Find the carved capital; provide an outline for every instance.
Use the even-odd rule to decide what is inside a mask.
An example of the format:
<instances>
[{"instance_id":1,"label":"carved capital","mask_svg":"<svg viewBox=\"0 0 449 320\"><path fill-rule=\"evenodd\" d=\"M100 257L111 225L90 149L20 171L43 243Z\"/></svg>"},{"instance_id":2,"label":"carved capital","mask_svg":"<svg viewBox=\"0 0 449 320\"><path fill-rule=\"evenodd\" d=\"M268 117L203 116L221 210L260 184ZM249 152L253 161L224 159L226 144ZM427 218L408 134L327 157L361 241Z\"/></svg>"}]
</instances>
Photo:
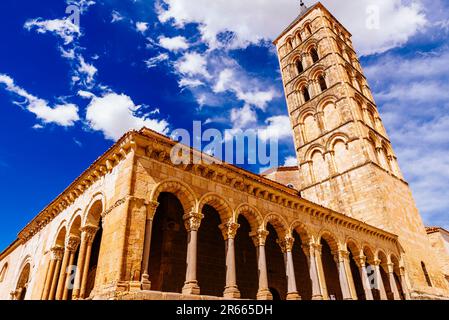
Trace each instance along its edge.
<instances>
[{"instance_id":1,"label":"carved capital","mask_svg":"<svg viewBox=\"0 0 449 320\"><path fill-rule=\"evenodd\" d=\"M354 259L356 263L359 268L367 266L366 265L366 260L367 260L366 256L362 255L361 255L357 257L354 258L356 259Z\"/></svg>"},{"instance_id":2,"label":"carved capital","mask_svg":"<svg viewBox=\"0 0 449 320\"><path fill-rule=\"evenodd\" d=\"M58 261L62 260L64 251L64 248L59 246L55 247L54 247L50 250L51 252L51 259L54 260L58 260Z\"/></svg>"},{"instance_id":3,"label":"carved capital","mask_svg":"<svg viewBox=\"0 0 449 320\"><path fill-rule=\"evenodd\" d=\"M338 252L338 256L339 260L349 260L350 252L346 250L339 250Z\"/></svg>"},{"instance_id":4,"label":"carved capital","mask_svg":"<svg viewBox=\"0 0 449 320\"><path fill-rule=\"evenodd\" d=\"M234 222L229 222L219 226L222 232L224 240L233 239L236 237L237 231L240 226L240 225Z\"/></svg>"},{"instance_id":5,"label":"carved capital","mask_svg":"<svg viewBox=\"0 0 449 320\"><path fill-rule=\"evenodd\" d=\"M159 206L159 202L155 201L151 201L147 203L147 220L151 220L153 219L157 209Z\"/></svg>"},{"instance_id":6,"label":"carved capital","mask_svg":"<svg viewBox=\"0 0 449 320\"><path fill-rule=\"evenodd\" d=\"M95 235L99 228L95 226L89 225L87 225L81 229L82 233L84 236L85 241L90 244L92 243L95 237Z\"/></svg>"},{"instance_id":7,"label":"carved capital","mask_svg":"<svg viewBox=\"0 0 449 320\"><path fill-rule=\"evenodd\" d=\"M314 252L316 256L317 255L321 255L322 249L322 245L320 244L315 243L311 243L310 246L310 250Z\"/></svg>"},{"instance_id":8,"label":"carved capital","mask_svg":"<svg viewBox=\"0 0 449 320\"><path fill-rule=\"evenodd\" d=\"M380 266L382 261L379 259L374 259L373 262L373 266Z\"/></svg>"},{"instance_id":9,"label":"carved capital","mask_svg":"<svg viewBox=\"0 0 449 320\"><path fill-rule=\"evenodd\" d=\"M198 231L201 224L201 221L204 217L204 215L200 213L192 212L183 216L185 227L188 232L194 231Z\"/></svg>"},{"instance_id":10,"label":"carved capital","mask_svg":"<svg viewBox=\"0 0 449 320\"><path fill-rule=\"evenodd\" d=\"M71 235L73 236L71 236L69 237L66 243L66 248L71 252L75 252L77 249L79 245L80 241L80 237Z\"/></svg>"},{"instance_id":11,"label":"carved capital","mask_svg":"<svg viewBox=\"0 0 449 320\"><path fill-rule=\"evenodd\" d=\"M278 244L279 244L283 253L290 252L292 251L294 242L294 238L290 236L286 236L284 239L280 240L278 240Z\"/></svg>"},{"instance_id":12,"label":"carved capital","mask_svg":"<svg viewBox=\"0 0 449 320\"><path fill-rule=\"evenodd\" d=\"M269 234L269 232L265 230L259 230L255 232L250 234L255 246L257 247L261 246L265 246L266 239Z\"/></svg>"}]
</instances>

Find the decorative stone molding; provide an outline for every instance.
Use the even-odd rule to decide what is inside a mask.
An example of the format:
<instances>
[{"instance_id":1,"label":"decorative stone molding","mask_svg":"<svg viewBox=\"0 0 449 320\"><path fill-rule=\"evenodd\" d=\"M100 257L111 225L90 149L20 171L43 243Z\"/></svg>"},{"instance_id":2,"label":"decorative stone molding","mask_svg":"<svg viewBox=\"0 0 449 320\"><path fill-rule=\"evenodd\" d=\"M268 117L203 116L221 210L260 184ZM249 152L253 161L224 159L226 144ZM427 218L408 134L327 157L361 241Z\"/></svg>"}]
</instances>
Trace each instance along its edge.
<instances>
[{"instance_id":1,"label":"decorative stone molding","mask_svg":"<svg viewBox=\"0 0 449 320\"><path fill-rule=\"evenodd\" d=\"M293 248L294 242L294 238L291 236L286 236L284 239L280 240L277 241L283 253L291 252Z\"/></svg>"},{"instance_id":2,"label":"decorative stone molding","mask_svg":"<svg viewBox=\"0 0 449 320\"><path fill-rule=\"evenodd\" d=\"M185 225L186 230L189 232L194 231L198 231L201 224L201 221L204 217L204 215L200 213L191 212L191 213L184 215L183 218Z\"/></svg>"},{"instance_id":3,"label":"decorative stone molding","mask_svg":"<svg viewBox=\"0 0 449 320\"><path fill-rule=\"evenodd\" d=\"M241 225L234 222L229 222L219 226L219 227L222 232L224 240L226 241L229 239L235 239L237 232L240 226Z\"/></svg>"},{"instance_id":4,"label":"decorative stone molding","mask_svg":"<svg viewBox=\"0 0 449 320\"><path fill-rule=\"evenodd\" d=\"M54 247L50 250L51 252L51 260L54 260L61 261L63 257L64 252L64 248L59 246L55 247Z\"/></svg>"},{"instance_id":5,"label":"decorative stone molding","mask_svg":"<svg viewBox=\"0 0 449 320\"><path fill-rule=\"evenodd\" d=\"M71 235L66 242L66 247L68 251L72 252L76 252L77 249L80 243L80 237L72 235Z\"/></svg>"},{"instance_id":6,"label":"decorative stone molding","mask_svg":"<svg viewBox=\"0 0 449 320\"><path fill-rule=\"evenodd\" d=\"M250 234L255 246L257 247L261 246L265 246L266 240L269 234L269 232L265 230L260 230Z\"/></svg>"},{"instance_id":7,"label":"decorative stone molding","mask_svg":"<svg viewBox=\"0 0 449 320\"><path fill-rule=\"evenodd\" d=\"M81 232L83 233L85 237L85 241L91 245L99 228L95 226L89 225L86 226L82 228L81 227Z\"/></svg>"}]
</instances>

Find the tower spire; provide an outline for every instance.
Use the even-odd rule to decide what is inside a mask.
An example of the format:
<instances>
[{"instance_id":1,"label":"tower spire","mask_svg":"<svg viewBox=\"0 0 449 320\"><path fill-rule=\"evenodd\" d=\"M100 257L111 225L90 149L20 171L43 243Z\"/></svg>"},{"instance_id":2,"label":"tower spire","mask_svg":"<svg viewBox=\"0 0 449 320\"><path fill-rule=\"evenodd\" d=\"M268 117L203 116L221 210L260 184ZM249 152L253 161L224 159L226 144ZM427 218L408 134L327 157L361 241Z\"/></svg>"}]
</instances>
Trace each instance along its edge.
<instances>
[{"instance_id":1,"label":"tower spire","mask_svg":"<svg viewBox=\"0 0 449 320\"><path fill-rule=\"evenodd\" d=\"M300 13L302 14L306 12L308 8L307 7L304 3L303 0L300 0Z\"/></svg>"}]
</instances>

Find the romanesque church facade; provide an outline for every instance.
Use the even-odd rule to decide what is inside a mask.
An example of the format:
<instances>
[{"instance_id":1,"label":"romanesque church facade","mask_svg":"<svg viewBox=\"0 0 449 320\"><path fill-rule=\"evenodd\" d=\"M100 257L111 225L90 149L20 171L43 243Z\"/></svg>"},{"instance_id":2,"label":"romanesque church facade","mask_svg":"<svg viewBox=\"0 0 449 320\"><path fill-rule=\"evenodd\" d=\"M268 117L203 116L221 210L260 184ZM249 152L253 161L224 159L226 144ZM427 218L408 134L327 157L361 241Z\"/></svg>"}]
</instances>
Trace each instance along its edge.
<instances>
[{"instance_id":1,"label":"romanesque church facade","mask_svg":"<svg viewBox=\"0 0 449 320\"><path fill-rule=\"evenodd\" d=\"M299 167L273 169L260 176L229 164L210 161L192 164L175 164L169 159L176 142L149 129L128 132L97 160L20 232L17 239L0 254L0 299L24 300L127 299L169 300L174 299L249 299L324 300L335 299L356 300L449 299L448 264L444 249L434 250L435 236L430 241L408 185L401 173L396 157L367 82L351 42L351 35L320 2L310 7L301 6L300 16L273 42L277 48ZM189 148L192 157L201 157L207 160L209 156Z\"/></svg>"}]
</instances>

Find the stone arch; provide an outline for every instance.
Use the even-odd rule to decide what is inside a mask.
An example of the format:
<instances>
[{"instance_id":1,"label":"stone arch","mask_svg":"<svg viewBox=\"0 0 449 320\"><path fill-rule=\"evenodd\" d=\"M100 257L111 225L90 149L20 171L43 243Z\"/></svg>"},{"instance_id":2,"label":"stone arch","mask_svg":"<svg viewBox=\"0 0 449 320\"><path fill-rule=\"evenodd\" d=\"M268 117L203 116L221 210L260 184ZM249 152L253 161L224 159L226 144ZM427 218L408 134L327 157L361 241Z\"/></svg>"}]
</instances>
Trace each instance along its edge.
<instances>
[{"instance_id":1,"label":"stone arch","mask_svg":"<svg viewBox=\"0 0 449 320\"><path fill-rule=\"evenodd\" d=\"M373 264L376 256L375 257L374 250L368 244L364 244L362 247L362 252L366 258L366 260L369 264Z\"/></svg>"},{"instance_id":2,"label":"stone arch","mask_svg":"<svg viewBox=\"0 0 449 320\"><path fill-rule=\"evenodd\" d=\"M325 66L319 64L315 66L314 66L310 72L310 78L314 80L317 80L320 75L325 75Z\"/></svg>"},{"instance_id":3,"label":"stone arch","mask_svg":"<svg viewBox=\"0 0 449 320\"><path fill-rule=\"evenodd\" d=\"M63 221L57 231L53 245L55 247L65 247L65 243L67 234L67 229L65 225L65 221Z\"/></svg>"},{"instance_id":4,"label":"stone arch","mask_svg":"<svg viewBox=\"0 0 449 320\"><path fill-rule=\"evenodd\" d=\"M1 284L4 280L8 271L9 266L8 262L5 262L0 270L0 282Z\"/></svg>"},{"instance_id":5,"label":"stone arch","mask_svg":"<svg viewBox=\"0 0 449 320\"><path fill-rule=\"evenodd\" d=\"M310 116L315 117L316 111L313 107L309 107L301 111L301 113L299 115L299 121L300 123L304 123L305 119Z\"/></svg>"},{"instance_id":6,"label":"stone arch","mask_svg":"<svg viewBox=\"0 0 449 320\"><path fill-rule=\"evenodd\" d=\"M19 269L20 271L17 278L15 289L15 297L14 295L15 300L24 300L27 292L29 281L30 283L32 264L32 259L30 255L27 255L21 264Z\"/></svg>"},{"instance_id":7,"label":"stone arch","mask_svg":"<svg viewBox=\"0 0 449 320\"><path fill-rule=\"evenodd\" d=\"M324 155L326 151L324 147L322 145L318 144L313 144L315 145L310 146L308 150L306 151L305 156L305 161L311 161L312 159L312 155L317 151Z\"/></svg>"},{"instance_id":8,"label":"stone arch","mask_svg":"<svg viewBox=\"0 0 449 320\"><path fill-rule=\"evenodd\" d=\"M311 49L315 48L320 54L319 49L318 41L315 39L310 39L304 44L303 49L304 47L303 52L310 52Z\"/></svg>"},{"instance_id":9,"label":"stone arch","mask_svg":"<svg viewBox=\"0 0 449 320\"><path fill-rule=\"evenodd\" d=\"M313 174L315 178L315 182L323 181L329 177L329 167L327 162L326 161L325 154L320 151L319 149L316 149L311 153L310 160L312 163Z\"/></svg>"},{"instance_id":10,"label":"stone arch","mask_svg":"<svg viewBox=\"0 0 449 320\"><path fill-rule=\"evenodd\" d=\"M333 255L339 254L338 253L338 251L340 248L337 237L330 231L326 229L323 229L319 234L317 238L317 243L320 243L322 239L323 240L326 241L329 245L331 249Z\"/></svg>"},{"instance_id":11,"label":"stone arch","mask_svg":"<svg viewBox=\"0 0 449 320\"><path fill-rule=\"evenodd\" d=\"M342 121L340 113L337 108L336 102L337 100L338 99L334 96L328 96L321 100L318 106L318 112L322 112L323 115L324 125L327 130L331 130L337 127L341 124Z\"/></svg>"},{"instance_id":12,"label":"stone arch","mask_svg":"<svg viewBox=\"0 0 449 320\"><path fill-rule=\"evenodd\" d=\"M82 221L81 209L79 209L75 211L75 212L72 216L70 221L69 221L67 229L68 231L68 235L81 237L81 233Z\"/></svg>"},{"instance_id":13,"label":"stone arch","mask_svg":"<svg viewBox=\"0 0 449 320\"><path fill-rule=\"evenodd\" d=\"M331 103L336 104L338 100L338 98L334 95L328 95L324 97L319 101L319 102L317 106L317 112L323 112L324 107L328 104Z\"/></svg>"},{"instance_id":14,"label":"stone arch","mask_svg":"<svg viewBox=\"0 0 449 320\"><path fill-rule=\"evenodd\" d=\"M358 257L360 255L361 251L361 247L359 243L354 239L350 237L348 237L345 242L345 245L347 249L348 250L356 257Z\"/></svg>"},{"instance_id":15,"label":"stone arch","mask_svg":"<svg viewBox=\"0 0 449 320\"><path fill-rule=\"evenodd\" d=\"M275 230L277 234L279 239L284 239L288 234L292 235L289 232L288 224L287 222L283 217L276 213L270 213L264 218L263 227L266 231L268 223L272 225Z\"/></svg>"},{"instance_id":16,"label":"stone arch","mask_svg":"<svg viewBox=\"0 0 449 320\"><path fill-rule=\"evenodd\" d=\"M349 140L349 136L344 133L335 133L329 138L326 144L326 150L332 151L336 151L334 149L335 144L339 141L341 141L346 145L348 145L350 138Z\"/></svg>"},{"instance_id":17,"label":"stone arch","mask_svg":"<svg viewBox=\"0 0 449 320\"><path fill-rule=\"evenodd\" d=\"M185 213L188 213L196 208L197 200L194 192L188 185L181 181L173 179L174 180L166 180L156 185L153 189L150 196L150 201L157 202L160 194L164 192L174 194L178 198L182 205Z\"/></svg>"},{"instance_id":18,"label":"stone arch","mask_svg":"<svg viewBox=\"0 0 449 320\"><path fill-rule=\"evenodd\" d=\"M105 197L103 193L99 192L93 196L85 210L83 216L83 226L88 225L97 226L99 223L101 219L101 215L105 210L106 206L106 202Z\"/></svg>"},{"instance_id":19,"label":"stone arch","mask_svg":"<svg viewBox=\"0 0 449 320\"><path fill-rule=\"evenodd\" d=\"M234 217L234 221L237 222L240 215L244 216L250 225L251 229L251 232L255 232L263 228L264 227L262 215L260 213L257 209L253 207L248 204L240 204L235 210Z\"/></svg>"},{"instance_id":20,"label":"stone arch","mask_svg":"<svg viewBox=\"0 0 449 320\"><path fill-rule=\"evenodd\" d=\"M197 212L201 213L205 205L208 205L212 207L219 213L222 223L225 223L232 219L233 215L231 207L229 203L223 198L219 195L215 193L208 193L203 195L198 202L198 208Z\"/></svg>"},{"instance_id":21,"label":"stone arch","mask_svg":"<svg viewBox=\"0 0 449 320\"><path fill-rule=\"evenodd\" d=\"M306 77L302 76L294 82L293 87L297 91L301 91L304 87L308 87L309 85L309 81Z\"/></svg>"},{"instance_id":22,"label":"stone arch","mask_svg":"<svg viewBox=\"0 0 449 320\"><path fill-rule=\"evenodd\" d=\"M290 224L289 229L289 234L293 234L295 231L300 237L302 242L306 245L310 244L311 240L311 234L306 224L299 220L295 220Z\"/></svg>"}]
</instances>

